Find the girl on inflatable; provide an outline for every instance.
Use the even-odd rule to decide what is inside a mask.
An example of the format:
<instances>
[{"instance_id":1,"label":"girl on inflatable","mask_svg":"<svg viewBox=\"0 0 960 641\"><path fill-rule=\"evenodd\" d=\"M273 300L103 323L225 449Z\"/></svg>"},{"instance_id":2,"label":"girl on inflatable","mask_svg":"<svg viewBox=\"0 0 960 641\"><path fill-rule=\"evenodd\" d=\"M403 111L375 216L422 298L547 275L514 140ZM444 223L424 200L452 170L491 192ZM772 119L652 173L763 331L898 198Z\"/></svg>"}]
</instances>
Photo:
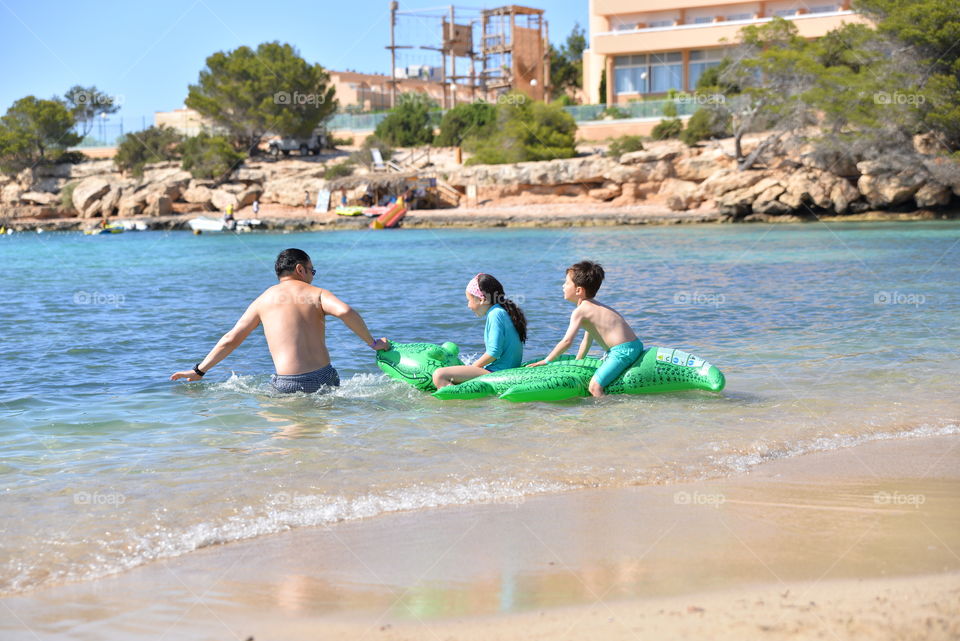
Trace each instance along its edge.
<instances>
[{"instance_id":1,"label":"girl on inflatable","mask_svg":"<svg viewBox=\"0 0 960 641\"><path fill-rule=\"evenodd\" d=\"M468 283L465 293L468 308L479 317L485 317L485 329L484 333L485 353L470 365L445 367L434 370L433 383L438 389L453 384L460 383L496 371L519 367L522 360L523 345L527 337L525 315L517 304L505 296L502 284L490 274L479 273Z\"/></svg>"}]
</instances>

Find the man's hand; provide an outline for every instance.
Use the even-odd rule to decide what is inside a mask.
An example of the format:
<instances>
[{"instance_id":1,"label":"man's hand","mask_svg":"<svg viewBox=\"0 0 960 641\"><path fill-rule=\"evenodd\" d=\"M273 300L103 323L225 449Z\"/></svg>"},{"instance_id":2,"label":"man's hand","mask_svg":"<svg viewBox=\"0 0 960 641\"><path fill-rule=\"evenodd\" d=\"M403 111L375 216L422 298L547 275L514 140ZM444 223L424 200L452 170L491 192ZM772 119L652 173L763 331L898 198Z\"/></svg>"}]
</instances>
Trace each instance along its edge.
<instances>
[{"instance_id":1,"label":"man's hand","mask_svg":"<svg viewBox=\"0 0 960 641\"><path fill-rule=\"evenodd\" d=\"M546 365L550 363L550 361L545 360L541 360L536 362L528 364L526 367L534 367Z\"/></svg>"},{"instance_id":2,"label":"man's hand","mask_svg":"<svg viewBox=\"0 0 960 641\"><path fill-rule=\"evenodd\" d=\"M385 337L379 339L375 341L369 346L378 351L383 350L387 350L392 349L389 342Z\"/></svg>"},{"instance_id":3,"label":"man's hand","mask_svg":"<svg viewBox=\"0 0 960 641\"><path fill-rule=\"evenodd\" d=\"M182 371L176 372L172 374L169 380L174 381L180 379L184 379L187 381L191 382L200 380L201 378L195 371L191 370Z\"/></svg>"}]
</instances>

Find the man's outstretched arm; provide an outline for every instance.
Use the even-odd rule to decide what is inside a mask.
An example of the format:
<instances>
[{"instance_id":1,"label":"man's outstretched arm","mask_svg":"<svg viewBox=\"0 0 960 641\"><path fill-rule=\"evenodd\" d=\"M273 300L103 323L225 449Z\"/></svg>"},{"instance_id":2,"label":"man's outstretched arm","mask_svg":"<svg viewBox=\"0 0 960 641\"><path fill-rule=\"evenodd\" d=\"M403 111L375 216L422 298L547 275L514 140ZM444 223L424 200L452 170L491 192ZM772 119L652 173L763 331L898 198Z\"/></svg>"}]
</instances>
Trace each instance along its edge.
<instances>
[{"instance_id":1,"label":"man's outstretched arm","mask_svg":"<svg viewBox=\"0 0 960 641\"><path fill-rule=\"evenodd\" d=\"M201 362L197 364L197 369L204 373L221 361L240 345L260 323L260 319L255 300L247 309L232 329L222 336L216 345ZM192 369L176 372L170 376L170 380L186 379L188 381L197 381L202 376Z\"/></svg>"},{"instance_id":2,"label":"man's outstretched arm","mask_svg":"<svg viewBox=\"0 0 960 641\"><path fill-rule=\"evenodd\" d=\"M378 350L389 349L389 344L385 338L374 340L361 316L346 303L327 290L324 290L321 299L321 305L324 313L337 317L352 331L373 349Z\"/></svg>"}]
</instances>

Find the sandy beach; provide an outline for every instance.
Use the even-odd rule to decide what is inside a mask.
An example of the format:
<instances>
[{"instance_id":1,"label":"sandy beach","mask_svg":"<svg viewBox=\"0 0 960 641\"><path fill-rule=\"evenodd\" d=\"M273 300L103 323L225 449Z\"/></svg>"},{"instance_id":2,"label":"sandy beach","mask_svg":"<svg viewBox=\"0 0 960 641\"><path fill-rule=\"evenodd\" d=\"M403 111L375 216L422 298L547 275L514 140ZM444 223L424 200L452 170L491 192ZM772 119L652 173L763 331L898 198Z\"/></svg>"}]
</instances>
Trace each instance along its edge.
<instances>
[{"instance_id":1,"label":"sandy beach","mask_svg":"<svg viewBox=\"0 0 960 641\"><path fill-rule=\"evenodd\" d=\"M217 546L96 581L68 584L4 599L1 618L9 639L283 639L349 638L402 639L633 639L637 638L792 639L946 639L960 636L960 442L957 436L872 441L859 446L762 464L740 477L686 484L587 490L481 505L401 513L322 528L306 528L229 545Z\"/></svg>"}]
</instances>

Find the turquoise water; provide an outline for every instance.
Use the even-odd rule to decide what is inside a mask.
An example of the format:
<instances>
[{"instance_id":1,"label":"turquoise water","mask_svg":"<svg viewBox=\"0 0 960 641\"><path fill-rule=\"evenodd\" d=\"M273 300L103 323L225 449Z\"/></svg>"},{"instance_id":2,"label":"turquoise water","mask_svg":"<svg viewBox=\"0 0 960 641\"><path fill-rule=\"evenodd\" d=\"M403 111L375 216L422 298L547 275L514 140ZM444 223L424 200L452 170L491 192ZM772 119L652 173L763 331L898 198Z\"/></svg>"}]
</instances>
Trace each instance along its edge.
<instances>
[{"instance_id":1,"label":"turquoise water","mask_svg":"<svg viewBox=\"0 0 960 641\"><path fill-rule=\"evenodd\" d=\"M957 319L960 315L960 223L719 226L548 230L422 230L192 236L184 232L150 232L88 237L77 234L21 234L0 238L3 285L0 412L0 489L4 496L0 540L0 593L18 592L61 580L92 578L219 543L395 511L464 503L521 501L525 495L584 487L652 483L737 474L762 461L881 438L906 438L959 431ZM530 324L526 357L543 356L562 335L571 309L560 293L565 266L584 257L601 261L609 276L598 297L622 312L646 344L683 348L723 369L729 385L722 394L698 392L517 406L493 399L443 403L379 374L370 351L335 319L329 323L328 344L345 385L333 395L281 397L267 390L271 362L260 330L199 384L170 383L167 376L200 360L260 291L274 283L272 260L285 247L301 247L313 256L320 283L359 309L374 333L401 341L457 341L468 357L482 352L482 323L464 306L463 287L478 270L495 274L526 311Z\"/></svg>"}]
</instances>

